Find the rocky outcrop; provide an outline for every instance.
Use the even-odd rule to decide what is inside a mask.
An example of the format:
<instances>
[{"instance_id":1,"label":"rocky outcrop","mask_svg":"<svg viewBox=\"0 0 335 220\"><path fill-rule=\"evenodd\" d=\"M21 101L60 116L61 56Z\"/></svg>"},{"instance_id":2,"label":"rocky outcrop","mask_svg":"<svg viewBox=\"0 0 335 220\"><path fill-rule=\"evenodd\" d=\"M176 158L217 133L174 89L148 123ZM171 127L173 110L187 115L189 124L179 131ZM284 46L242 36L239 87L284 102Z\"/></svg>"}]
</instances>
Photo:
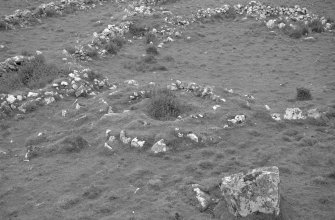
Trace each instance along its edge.
<instances>
[{"instance_id":1,"label":"rocky outcrop","mask_svg":"<svg viewBox=\"0 0 335 220\"><path fill-rule=\"evenodd\" d=\"M228 205L229 210L233 215L245 217L251 214L259 213L279 215L280 211L279 203L280 205L279 186L280 180L279 175L279 171L278 167L265 167L254 169L246 173L239 173L228 176L222 178L221 188L224 198Z\"/></svg>"}]
</instances>

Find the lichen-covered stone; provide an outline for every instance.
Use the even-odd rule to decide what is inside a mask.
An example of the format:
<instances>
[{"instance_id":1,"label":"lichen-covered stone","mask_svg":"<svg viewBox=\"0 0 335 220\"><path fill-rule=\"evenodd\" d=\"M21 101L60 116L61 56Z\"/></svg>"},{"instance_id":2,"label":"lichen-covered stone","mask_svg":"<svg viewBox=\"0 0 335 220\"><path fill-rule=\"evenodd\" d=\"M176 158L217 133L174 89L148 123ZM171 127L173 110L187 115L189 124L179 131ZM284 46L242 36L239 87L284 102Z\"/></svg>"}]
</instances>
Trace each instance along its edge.
<instances>
[{"instance_id":1,"label":"lichen-covered stone","mask_svg":"<svg viewBox=\"0 0 335 220\"><path fill-rule=\"evenodd\" d=\"M155 153L159 153L168 151L167 150L167 147L164 141L164 139L162 139L158 141L152 146L151 151Z\"/></svg>"},{"instance_id":2,"label":"lichen-covered stone","mask_svg":"<svg viewBox=\"0 0 335 220\"><path fill-rule=\"evenodd\" d=\"M223 196L226 201L228 205L229 210L232 214L236 216L240 216L244 217L254 213L259 213L279 215L280 210L279 206L280 202L279 188L278 188L280 181L279 175L279 171L278 167L274 166L272 167L265 167L254 169L246 173L239 173L227 176L222 179L221 190L223 192Z\"/></svg>"}]
</instances>

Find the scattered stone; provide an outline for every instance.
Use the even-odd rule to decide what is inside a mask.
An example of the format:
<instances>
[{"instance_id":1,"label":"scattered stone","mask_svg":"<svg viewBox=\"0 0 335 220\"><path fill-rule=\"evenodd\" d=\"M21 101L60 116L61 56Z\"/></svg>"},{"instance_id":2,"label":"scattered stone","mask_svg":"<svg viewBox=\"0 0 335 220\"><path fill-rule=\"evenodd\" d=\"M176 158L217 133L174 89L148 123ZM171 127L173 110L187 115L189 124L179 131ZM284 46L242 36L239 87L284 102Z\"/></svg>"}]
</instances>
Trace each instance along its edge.
<instances>
[{"instance_id":1,"label":"scattered stone","mask_svg":"<svg viewBox=\"0 0 335 220\"><path fill-rule=\"evenodd\" d=\"M272 114L271 115L272 119L277 120L275 121L280 121L281 119L280 114L278 113L274 113Z\"/></svg>"},{"instance_id":2,"label":"scattered stone","mask_svg":"<svg viewBox=\"0 0 335 220\"><path fill-rule=\"evenodd\" d=\"M307 119L306 118L302 113L302 110L298 108L287 108L285 112L284 119L291 120Z\"/></svg>"},{"instance_id":3,"label":"scattered stone","mask_svg":"<svg viewBox=\"0 0 335 220\"><path fill-rule=\"evenodd\" d=\"M67 110L62 110L61 113L62 117L66 117L67 114Z\"/></svg>"},{"instance_id":4,"label":"scattered stone","mask_svg":"<svg viewBox=\"0 0 335 220\"><path fill-rule=\"evenodd\" d=\"M193 184L191 185L193 189L193 190L195 193L196 198L198 201L199 202L197 206L198 207L200 211L202 211L206 210L211 203L211 196L204 192L199 188L201 186L198 184Z\"/></svg>"},{"instance_id":5,"label":"scattered stone","mask_svg":"<svg viewBox=\"0 0 335 220\"><path fill-rule=\"evenodd\" d=\"M144 146L145 142L146 141L141 141L136 137L132 139L131 142L131 146L137 148L142 148Z\"/></svg>"},{"instance_id":6,"label":"scattered stone","mask_svg":"<svg viewBox=\"0 0 335 220\"><path fill-rule=\"evenodd\" d=\"M40 94L33 92L28 92L27 98L28 97L36 97Z\"/></svg>"},{"instance_id":7,"label":"scattered stone","mask_svg":"<svg viewBox=\"0 0 335 220\"><path fill-rule=\"evenodd\" d=\"M6 99L9 104L10 104L14 103L16 99L15 96L11 95L8 95L7 99Z\"/></svg>"},{"instance_id":8,"label":"scattered stone","mask_svg":"<svg viewBox=\"0 0 335 220\"><path fill-rule=\"evenodd\" d=\"M197 136L193 133L189 133L188 135L187 133L187 137L191 139L193 141L198 143L199 140Z\"/></svg>"},{"instance_id":9,"label":"scattered stone","mask_svg":"<svg viewBox=\"0 0 335 220\"><path fill-rule=\"evenodd\" d=\"M244 115L237 115L232 119L228 119L228 121L234 124L241 124L245 122L246 118L246 116Z\"/></svg>"},{"instance_id":10,"label":"scattered stone","mask_svg":"<svg viewBox=\"0 0 335 220\"><path fill-rule=\"evenodd\" d=\"M317 119L321 118L322 114L319 110L315 108L316 109L311 109L307 111L307 117Z\"/></svg>"},{"instance_id":11,"label":"scattered stone","mask_svg":"<svg viewBox=\"0 0 335 220\"><path fill-rule=\"evenodd\" d=\"M280 210L279 205L280 202L279 187L280 180L279 175L279 171L278 167L274 166L272 167L265 167L254 169L246 173L239 173L227 176L222 179L221 190L223 192L223 196L228 204L230 212L237 217L245 217L251 214L261 213L279 215Z\"/></svg>"},{"instance_id":12,"label":"scattered stone","mask_svg":"<svg viewBox=\"0 0 335 220\"><path fill-rule=\"evenodd\" d=\"M152 146L151 151L155 153L159 153L168 151L167 150L167 147L164 141L164 139L162 139L158 141Z\"/></svg>"},{"instance_id":13,"label":"scattered stone","mask_svg":"<svg viewBox=\"0 0 335 220\"><path fill-rule=\"evenodd\" d=\"M124 130L121 130L120 134L120 138L121 142L125 144L129 144L131 142L131 138L130 137L126 137L126 134Z\"/></svg>"},{"instance_id":14,"label":"scattered stone","mask_svg":"<svg viewBox=\"0 0 335 220\"><path fill-rule=\"evenodd\" d=\"M213 110L216 110L222 106L218 105L214 105L213 108Z\"/></svg>"}]
</instances>

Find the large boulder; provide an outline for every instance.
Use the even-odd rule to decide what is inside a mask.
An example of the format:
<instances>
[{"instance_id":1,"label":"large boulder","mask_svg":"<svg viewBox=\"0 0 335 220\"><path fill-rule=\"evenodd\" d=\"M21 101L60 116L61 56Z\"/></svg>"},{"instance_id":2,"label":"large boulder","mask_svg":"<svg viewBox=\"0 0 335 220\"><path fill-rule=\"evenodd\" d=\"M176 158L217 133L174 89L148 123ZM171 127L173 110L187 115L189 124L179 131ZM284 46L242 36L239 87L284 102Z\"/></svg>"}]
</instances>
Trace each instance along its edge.
<instances>
[{"instance_id":1,"label":"large boulder","mask_svg":"<svg viewBox=\"0 0 335 220\"><path fill-rule=\"evenodd\" d=\"M230 213L237 217L245 217L252 214L258 214L260 213L278 216L280 211L280 206L279 185L280 181L279 176L279 171L278 167L274 166L272 167L265 167L254 169L246 173L239 173L224 177L221 184L221 191L223 192L223 196L227 204Z\"/></svg>"}]
</instances>

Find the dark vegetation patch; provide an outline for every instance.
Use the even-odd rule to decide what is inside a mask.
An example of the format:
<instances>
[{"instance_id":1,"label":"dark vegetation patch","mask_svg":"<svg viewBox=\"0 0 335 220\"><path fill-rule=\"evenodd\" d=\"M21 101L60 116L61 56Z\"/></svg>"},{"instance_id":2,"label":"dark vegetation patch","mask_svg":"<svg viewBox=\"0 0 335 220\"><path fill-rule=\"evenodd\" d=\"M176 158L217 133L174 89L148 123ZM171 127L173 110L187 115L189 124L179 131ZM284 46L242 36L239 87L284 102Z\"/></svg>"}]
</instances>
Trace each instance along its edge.
<instances>
[{"instance_id":1,"label":"dark vegetation patch","mask_svg":"<svg viewBox=\"0 0 335 220\"><path fill-rule=\"evenodd\" d=\"M24 63L20 66L18 71L12 71L4 74L0 76L0 93L8 93L12 91L17 90L24 88L34 89L43 87L47 84L52 82L55 79L61 76L68 75L69 71L63 67L59 68L54 64L50 64L46 62L44 56L40 55L36 55L33 61Z\"/></svg>"},{"instance_id":2,"label":"dark vegetation patch","mask_svg":"<svg viewBox=\"0 0 335 220\"><path fill-rule=\"evenodd\" d=\"M312 98L312 96L310 90L306 88L302 87L298 88L297 89L296 100L300 101L311 100Z\"/></svg>"},{"instance_id":3,"label":"dark vegetation patch","mask_svg":"<svg viewBox=\"0 0 335 220\"><path fill-rule=\"evenodd\" d=\"M126 40L121 37L116 37L112 39L105 45L105 47L106 51L111 54L117 54L120 50L124 44Z\"/></svg>"},{"instance_id":4,"label":"dark vegetation patch","mask_svg":"<svg viewBox=\"0 0 335 220\"><path fill-rule=\"evenodd\" d=\"M83 49L88 57L89 57L94 59L98 57L98 50L94 47L90 47L86 45L85 45Z\"/></svg>"},{"instance_id":5,"label":"dark vegetation patch","mask_svg":"<svg viewBox=\"0 0 335 220\"><path fill-rule=\"evenodd\" d=\"M63 140L62 140L58 146L59 148L59 152L62 153L68 153L79 152L84 149L90 146L89 145L89 144L83 137L79 136L71 136L67 137Z\"/></svg>"},{"instance_id":6,"label":"dark vegetation patch","mask_svg":"<svg viewBox=\"0 0 335 220\"><path fill-rule=\"evenodd\" d=\"M298 22L295 27L291 27L291 26L287 24L283 29L283 32L287 35L292 38L298 39L302 37L303 36L307 35L309 32L308 26L306 25L302 22Z\"/></svg>"},{"instance_id":7,"label":"dark vegetation patch","mask_svg":"<svg viewBox=\"0 0 335 220\"><path fill-rule=\"evenodd\" d=\"M158 55L159 53L156 46L152 45L150 45L146 47L146 53L150 55Z\"/></svg>"},{"instance_id":8,"label":"dark vegetation patch","mask_svg":"<svg viewBox=\"0 0 335 220\"><path fill-rule=\"evenodd\" d=\"M312 32L322 33L324 30L324 28L321 21L318 19L314 19L313 21L308 24L308 26Z\"/></svg>"},{"instance_id":9,"label":"dark vegetation patch","mask_svg":"<svg viewBox=\"0 0 335 220\"><path fill-rule=\"evenodd\" d=\"M157 43L157 37L154 33L150 32L148 32L145 36L145 43L148 44L152 44L150 43L155 44Z\"/></svg>"},{"instance_id":10,"label":"dark vegetation patch","mask_svg":"<svg viewBox=\"0 0 335 220\"><path fill-rule=\"evenodd\" d=\"M129 25L129 34L132 36L138 37L142 36L146 35L145 34L148 30L146 26L138 21L135 21Z\"/></svg>"},{"instance_id":11,"label":"dark vegetation patch","mask_svg":"<svg viewBox=\"0 0 335 220\"><path fill-rule=\"evenodd\" d=\"M9 28L5 21L0 20L0 31L3 31L9 29Z\"/></svg>"},{"instance_id":12,"label":"dark vegetation patch","mask_svg":"<svg viewBox=\"0 0 335 220\"><path fill-rule=\"evenodd\" d=\"M157 60L157 59L154 55L150 54L142 57L136 61L132 61L124 64L124 68L138 71L138 72L157 71L167 71L167 69L164 65L160 65Z\"/></svg>"},{"instance_id":13,"label":"dark vegetation patch","mask_svg":"<svg viewBox=\"0 0 335 220\"><path fill-rule=\"evenodd\" d=\"M157 89L152 92L150 99L151 98L148 106L147 109L148 114L155 119L160 120L171 120L176 118L187 111L190 108L182 104L181 100L178 99L175 94L173 94L170 90L166 89Z\"/></svg>"},{"instance_id":14,"label":"dark vegetation patch","mask_svg":"<svg viewBox=\"0 0 335 220\"><path fill-rule=\"evenodd\" d=\"M74 46L66 46L65 49L68 53L72 55L73 54L77 51L76 50Z\"/></svg>"}]
</instances>

